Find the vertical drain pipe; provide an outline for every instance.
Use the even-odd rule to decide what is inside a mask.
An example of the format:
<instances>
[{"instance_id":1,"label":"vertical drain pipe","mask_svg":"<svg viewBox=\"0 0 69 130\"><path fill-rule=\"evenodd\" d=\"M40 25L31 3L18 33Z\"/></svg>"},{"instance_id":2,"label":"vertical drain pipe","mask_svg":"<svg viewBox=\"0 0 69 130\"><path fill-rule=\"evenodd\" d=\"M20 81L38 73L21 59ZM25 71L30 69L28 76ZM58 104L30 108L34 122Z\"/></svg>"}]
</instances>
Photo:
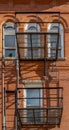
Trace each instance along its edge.
<instances>
[{"instance_id":1,"label":"vertical drain pipe","mask_svg":"<svg viewBox=\"0 0 69 130\"><path fill-rule=\"evenodd\" d=\"M16 70L17 76L16 83L17 87L16 85L15 98L15 118L16 130L18 130L18 124L17 111L18 106L17 97L17 89L19 86L19 61L17 57L16 62Z\"/></svg>"},{"instance_id":2,"label":"vertical drain pipe","mask_svg":"<svg viewBox=\"0 0 69 130\"><path fill-rule=\"evenodd\" d=\"M4 63L3 62L5 61L2 61L2 112L3 110L2 116L3 122L2 129L5 130L6 130L6 117L5 104L5 93L4 80Z\"/></svg>"},{"instance_id":3,"label":"vertical drain pipe","mask_svg":"<svg viewBox=\"0 0 69 130\"><path fill-rule=\"evenodd\" d=\"M4 65L3 51L3 45L4 41L3 32L4 24L2 27L2 130L6 130L6 116L5 103L5 92L4 79L4 67L5 63Z\"/></svg>"},{"instance_id":4,"label":"vertical drain pipe","mask_svg":"<svg viewBox=\"0 0 69 130\"><path fill-rule=\"evenodd\" d=\"M17 88L19 88L19 52L18 47L17 34L16 35L17 31L17 26L16 21L15 22L15 28L16 42L16 85L15 98L15 121L16 127L15 125L16 128L14 129L18 130L18 123L17 110L18 106L17 97ZM16 12L15 14L15 20L16 20Z\"/></svg>"}]
</instances>

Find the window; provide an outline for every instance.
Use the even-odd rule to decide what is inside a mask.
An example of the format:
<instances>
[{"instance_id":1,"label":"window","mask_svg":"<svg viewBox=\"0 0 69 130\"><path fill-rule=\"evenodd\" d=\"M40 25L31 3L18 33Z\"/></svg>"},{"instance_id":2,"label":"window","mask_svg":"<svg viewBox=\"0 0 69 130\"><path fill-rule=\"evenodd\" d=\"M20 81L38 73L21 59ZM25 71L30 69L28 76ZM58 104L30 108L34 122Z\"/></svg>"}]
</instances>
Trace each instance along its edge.
<instances>
[{"instance_id":1,"label":"window","mask_svg":"<svg viewBox=\"0 0 69 130\"><path fill-rule=\"evenodd\" d=\"M40 123L42 119L41 120L42 115L41 117L42 114L41 109L38 109L42 107L42 97L41 99L42 95L42 91L41 88L33 88L32 90L33 84L31 88L28 88L30 87L29 84L27 89L26 87L24 94L25 94L25 100L24 104L25 102L24 107L27 108L26 113L26 118L27 116L26 121L28 123L32 123L33 125L34 121L35 118L36 123Z\"/></svg>"},{"instance_id":2,"label":"window","mask_svg":"<svg viewBox=\"0 0 69 130\"><path fill-rule=\"evenodd\" d=\"M58 49L58 58L63 58L64 56L64 38L63 40L64 36L64 32L62 24L59 25L58 23L51 23L53 24L49 24L48 29L49 32L53 32L58 33L58 27L59 29L59 41L58 44L59 42ZM52 35L51 33L48 37L48 56L51 57L55 57L56 51L56 46L58 39L58 34L54 35L55 34Z\"/></svg>"},{"instance_id":3,"label":"window","mask_svg":"<svg viewBox=\"0 0 69 130\"><path fill-rule=\"evenodd\" d=\"M10 22L8 22L4 24L3 29L3 53L4 57L15 57L16 55L16 43L15 30L14 23Z\"/></svg>"},{"instance_id":4,"label":"window","mask_svg":"<svg viewBox=\"0 0 69 130\"><path fill-rule=\"evenodd\" d=\"M31 57L35 58L39 58L40 56L40 35L38 34L33 34L33 32L39 32L40 32L40 28L38 24L32 23L30 23L26 25L26 27L25 31L27 32L30 33L26 35L25 38L25 45L27 48L25 52L26 52L25 55L27 58L31 58ZM32 31L32 34L29 34L31 33Z\"/></svg>"}]
</instances>

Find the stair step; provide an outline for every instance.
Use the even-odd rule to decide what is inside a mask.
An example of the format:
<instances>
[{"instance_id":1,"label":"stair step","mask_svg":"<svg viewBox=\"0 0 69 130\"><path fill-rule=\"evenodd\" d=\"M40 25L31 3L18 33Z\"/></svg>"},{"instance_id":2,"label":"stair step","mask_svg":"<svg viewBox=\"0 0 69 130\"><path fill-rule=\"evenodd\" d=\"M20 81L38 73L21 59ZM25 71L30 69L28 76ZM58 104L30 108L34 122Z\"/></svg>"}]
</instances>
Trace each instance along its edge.
<instances>
[{"instance_id":1,"label":"stair step","mask_svg":"<svg viewBox=\"0 0 69 130\"><path fill-rule=\"evenodd\" d=\"M60 83L58 82L53 82L53 81L48 84L50 85L51 84L58 85Z\"/></svg>"},{"instance_id":2,"label":"stair step","mask_svg":"<svg viewBox=\"0 0 69 130\"><path fill-rule=\"evenodd\" d=\"M49 65L49 66L53 66L52 67L57 65L55 64L51 65L53 64Z\"/></svg>"},{"instance_id":3,"label":"stair step","mask_svg":"<svg viewBox=\"0 0 69 130\"><path fill-rule=\"evenodd\" d=\"M56 74L55 76L52 76L52 78L57 78Z\"/></svg>"},{"instance_id":4,"label":"stair step","mask_svg":"<svg viewBox=\"0 0 69 130\"><path fill-rule=\"evenodd\" d=\"M59 70L54 70L56 69L52 70L53 69L47 71L50 72L59 72Z\"/></svg>"}]
</instances>

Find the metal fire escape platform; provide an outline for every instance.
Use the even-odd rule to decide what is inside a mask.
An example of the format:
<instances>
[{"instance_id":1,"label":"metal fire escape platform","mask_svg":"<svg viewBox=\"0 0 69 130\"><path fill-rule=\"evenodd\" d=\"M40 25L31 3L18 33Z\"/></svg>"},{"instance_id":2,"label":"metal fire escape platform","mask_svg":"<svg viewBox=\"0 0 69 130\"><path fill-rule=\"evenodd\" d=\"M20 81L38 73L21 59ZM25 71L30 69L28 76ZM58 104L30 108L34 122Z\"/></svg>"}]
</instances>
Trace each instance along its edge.
<instances>
[{"instance_id":1,"label":"metal fire escape platform","mask_svg":"<svg viewBox=\"0 0 69 130\"><path fill-rule=\"evenodd\" d=\"M56 61L58 57L58 52L60 48L59 45L60 26L60 13L58 12L20 12L22 13L18 12L15 15L17 20L18 18L19 20L19 14L22 17L26 15L30 15L31 19L31 21L28 22L24 20L25 21L16 22L16 37L18 48L19 61L20 60L35 60L42 61L40 60L52 61ZM57 30L55 32L51 29L52 30L47 29L49 28L47 27L53 23L57 23ZM34 31L30 29L29 25L35 26L36 30ZM56 22L52 22L55 18L56 20ZM41 30L39 27L39 26L43 28ZM42 21L41 18L44 17L44 18ZM23 27L27 26L26 29ZM33 18L35 20L32 20ZM40 16L40 20L39 18Z\"/></svg>"},{"instance_id":2,"label":"metal fire escape platform","mask_svg":"<svg viewBox=\"0 0 69 130\"><path fill-rule=\"evenodd\" d=\"M48 64L47 66L48 61L52 63L57 61L58 57L59 45L60 25L60 12L17 12L15 15L18 20L21 15L21 17L27 15L25 16L31 15L29 16L35 19L33 22L32 20L28 22L26 21L24 21L16 22L16 37L18 50L18 54L19 64L20 62L21 61L28 61L28 60L32 62L33 61L44 61L44 77L46 77L49 79L48 75L49 71ZM42 97L39 97L41 96L35 98L34 96L32 98L28 97L28 98L23 97L19 94L23 91L23 93L25 88L20 88L20 86L17 88L16 101L17 120L18 124L18 128L21 128L28 125L59 125L61 121L63 106L63 87L60 87L59 84L59 80L57 85L55 82L56 86L55 87L53 86L48 86L50 85L40 88L26 88L29 89L37 89L42 90ZM36 99L39 103L42 102L42 106L32 107L25 107L24 104L29 100L33 101ZM42 26L42 28L39 32L39 30L32 31L24 30L24 28L27 24L27 27L30 23L32 25L35 25L37 29L38 25ZM53 32L55 31L49 30L47 29L48 25L52 24L53 23L57 23L57 31ZM55 20L53 19L56 19L56 22L51 22ZM38 17L43 18L43 22L40 18ZM55 72L53 68L51 71ZM52 78L53 80L53 76L52 74ZM55 80L57 81L56 77ZM45 82L47 82L46 79ZM54 66L52 67L54 68ZM49 85L49 82L48 83Z\"/></svg>"},{"instance_id":3,"label":"metal fire escape platform","mask_svg":"<svg viewBox=\"0 0 69 130\"><path fill-rule=\"evenodd\" d=\"M17 108L18 124L22 126L21 127L25 126L26 125L44 125L42 124L47 125L59 125L61 120L62 113L63 107L63 88L61 87L51 87L49 88L25 88L26 89L35 89L35 90L37 89L42 90L42 97L36 97L34 96L30 98L31 97L26 98L22 97L22 95L20 94L23 90L24 92L24 88L19 88L18 87L17 94L18 95L20 96L18 97L17 98L17 105L18 103ZM26 107L26 108L22 106L21 108L21 104L24 105L26 101L31 100L32 102L32 99L34 103L35 99L39 102L39 105L42 101L42 107L41 104L38 108L38 106L36 107L32 106L34 107Z\"/></svg>"}]
</instances>

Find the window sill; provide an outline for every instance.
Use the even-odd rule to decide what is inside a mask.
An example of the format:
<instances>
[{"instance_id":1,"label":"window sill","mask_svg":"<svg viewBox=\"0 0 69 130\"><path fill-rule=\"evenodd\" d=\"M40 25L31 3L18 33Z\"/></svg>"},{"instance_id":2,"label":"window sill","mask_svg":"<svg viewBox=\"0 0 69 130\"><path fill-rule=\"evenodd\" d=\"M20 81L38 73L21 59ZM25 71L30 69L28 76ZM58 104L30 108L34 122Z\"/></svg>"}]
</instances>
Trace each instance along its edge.
<instances>
[{"instance_id":1,"label":"window sill","mask_svg":"<svg viewBox=\"0 0 69 130\"><path fill-rule=\"evenodd\" d=\"M61 57L56 60L60 61L64 61L68 58L64 57Z\"/></svg>"},{"instance_id":2,"label":"window sill","mask_svg":"<svg viewBox=\"0 0 69 130\"><path fill-rule=\"evenodd\" d=\"M15 57L4 57L5 60L14 60L18 58Z\"/></svg>"},{"instance_id":3,"label":"window sill","mask_svg":"<svg viewBox=\"0 0 69 130\"><path fill-rule=\"evenodd\" d=\"M34 59L30 58L22 58L22 60L44 60L44 58L32 58ZM18 58L14 57L4 57L4 59L9 60L16 60ZM65 57L61 58L61 57L56 60L58 61L64 61L68 58ZM49 60L51 59L46 59Z\"/></svg>"}]
</instances>

